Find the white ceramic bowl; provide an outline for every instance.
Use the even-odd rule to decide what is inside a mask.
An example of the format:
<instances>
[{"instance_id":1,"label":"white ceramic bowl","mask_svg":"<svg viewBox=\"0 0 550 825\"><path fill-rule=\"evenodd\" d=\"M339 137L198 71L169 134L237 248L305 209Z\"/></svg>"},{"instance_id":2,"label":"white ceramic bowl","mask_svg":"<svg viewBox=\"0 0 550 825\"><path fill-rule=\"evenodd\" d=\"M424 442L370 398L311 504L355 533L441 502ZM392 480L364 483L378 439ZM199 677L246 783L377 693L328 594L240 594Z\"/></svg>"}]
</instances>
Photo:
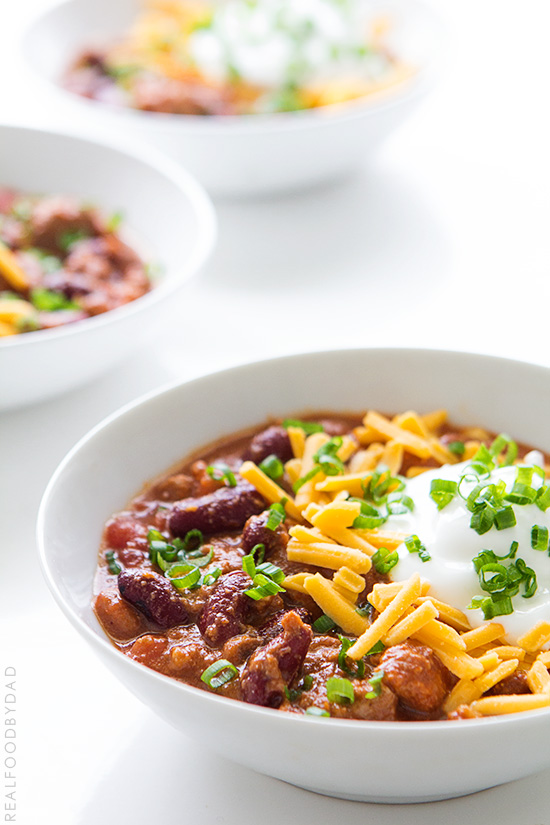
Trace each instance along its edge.
<instances>
[{"instance_id":1,"label":"white ceramic bowl","mask_svg":"<svg viewBox=\"0 0 550 825\"><path fill-rule=\"evenodd\" d=\"M47 11L28 28L22 45L26 60L38 75L56 85L58 101L72 106L79 105L81 118L86 110L96 126L144 138L181 162L213 193L231 195L246 195L288 190L339 177L372 152L412 111L430 87L438 72L438 57L443 36L439 21L431 10L416 0L369 0L370 5L388 12L395 17L401 55L418 66L418 72L410 79L383 95L319 109L287 114L217 117L209 117L147 113L91 101L63 91L59 84L60 77L81 48L90 45L105 45L117 38L134 18L141 4L139 0L70 0Z\"/></svg>"},{"instance_id":2,"label":"white ceramic bowl","mask_svg":"<svg viewBox=\"0 0 550 825\"><path fill-rule=\"evenodd\" d=\"M38 535L42 565L50 587L60 607L109 668L146 704L169 722L224 755L255 770L314 791L350 799L389 802L425 801L462 795L522 777L550 765L550 710L475 720L408 723L311 718L253 706L200 691L142 666L113 648L98 625L90 605L97 551L104 522L136 493L141 484L208 442L270 417L312 410L360 411L370 407L390 411L414 408L423 411L446 406L454 422L484 425L549 450L550 440L546 411L550 390L550 370L522 363L470 354L391 349L343 351L293 356L231 369L166 389L128 406L99 425L73 449L57 470L45 494L39 514Z\"/></svg>"},{"instance_id":3,"label":"white ceramic bowl","mask_svg":"<svg viewBox=\"0 0 550 825\"><path fill-rule=\"evenodd\" d=\"M26 128L2 126L0 130L0 184L39 194L73 194L109 213L121 210L125 217L121 232L146 260L160 264L161 273L151 292L133 302L104 314L56 329L39 331L0 339L0 410L38 401L85 383L110 368L153 335L163 323L177 296L191 276L198 272L212 249L215 239L215 219L210 201L200 186L181 168L151 150L132 152L79 137Z\"/></svg>"}]
</instances>

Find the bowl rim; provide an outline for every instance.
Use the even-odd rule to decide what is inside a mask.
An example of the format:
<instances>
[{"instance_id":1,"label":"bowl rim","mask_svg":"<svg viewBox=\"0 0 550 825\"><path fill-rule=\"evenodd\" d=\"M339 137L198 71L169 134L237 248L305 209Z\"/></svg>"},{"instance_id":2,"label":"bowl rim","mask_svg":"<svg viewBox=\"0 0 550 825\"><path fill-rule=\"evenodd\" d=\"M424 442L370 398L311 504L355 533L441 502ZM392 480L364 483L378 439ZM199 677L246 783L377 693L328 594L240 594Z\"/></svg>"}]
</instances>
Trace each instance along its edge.
<instances>
[{"instance_id":1,"label":"bowl rim","mask_svg":"<svg viewBox=\"0 0 550 825\"><path fill-rule=\"evenodd\" d=\"M99 108L111 115L122 117L148 127L173 130L188 129L194 133L224 132L229 134L275 132L294 132L318 126L327 126L339 122L347 122L376 115L380 112L395 108L402 102L420 97L434 82L439 73L438 68L444 61L444 42L447 38L447 28L442 17L427 0L396 0L398 4L414 9L414 14L424 14L439 35L433 38L433 51L412 75L383 90L347 101L297 111L234 115L191 115L145 111L87 98L64 88L58 78L49 77L40 72L33 59L27 42L35 28L39 27L47 18L63 8L77 4L82 0L60 0L32 17L20 36L19 47L26 64L39 79L55 90L67 100L95 109Z\"/></svg>"},{"instance_id":2,"label":"bowl rim","mask_svg":"<svg viewBox=\"0 0 550 825\"><path fill-rule=\"evenodd\" d=\"M48 482L41 500L36 523L36 537L40 566L50 592L66 617L92 647L97 646L110 658L144 677L164 685L168 689L203 698L207 702L221 703L229 709L243 710L271 720L281 719L280 724L303 724L326 725L349 732L356 731L355 736L372 735L376 731L392 732L392 735L415 737L417 732L424 736L430 730L434 738L446 730L445 738L463 736L465 731L504 725L512 728L525 722L535 724L544 717L550 718L550 708L542 708L516 713L470 719L446 720L420 721L408 724L398 721L375 721L334 718L320 718L303 714L285 713L278 710L254 705L201 690L172 677L157 672L131 659L111 643L106 634L102 636L88 625L65 601L49 564L45 536L45 530L49 501L59 480L81 450L101 433L137 409L188 386L210 381L217 375L244 372L248 369L260 366L276 367L304 358L322 358L333 354L350 355L382 355L402 353L416 357L448 357L452 359L482 359L489 363L510 364L533 371L539 375L550 373L550 368L530 361L461 350L391 347L361 347L306 351L238 363L226 368L212 370L186 380L176 379L150 391L127 403L107 416L78 440L61 461Z\"/></svg>"},{"instance_id":3,"label":"bowl rim","mask_svg":"<svg viewBox=\"0 0 550 825\"><path fill-rule=\"evenodd\" d=\"M210 198L203 187L191 173L153 147L146 146L138 140L129 148L120 138L88 136L78 130L40 127L9 123L0 125L0 135L5 132L34 134L38 140L43 134L55 139L60 138L79 143L81 147L89 146L96 147L136 160L158 173L165 179L175 184L188 203L197 220L197 230L193 237L193 245L189 259L178 271L171 281L162 280L144 295L124 305L101 314L52 329L38 330L22 334L0 338L0 353L11 348L23 348L96 330L141 312L176 292L195 275L199 272L216 245L218 229L216 212ZM97 204L100 211L103 205Z\"/></svg>"}]
</instances>

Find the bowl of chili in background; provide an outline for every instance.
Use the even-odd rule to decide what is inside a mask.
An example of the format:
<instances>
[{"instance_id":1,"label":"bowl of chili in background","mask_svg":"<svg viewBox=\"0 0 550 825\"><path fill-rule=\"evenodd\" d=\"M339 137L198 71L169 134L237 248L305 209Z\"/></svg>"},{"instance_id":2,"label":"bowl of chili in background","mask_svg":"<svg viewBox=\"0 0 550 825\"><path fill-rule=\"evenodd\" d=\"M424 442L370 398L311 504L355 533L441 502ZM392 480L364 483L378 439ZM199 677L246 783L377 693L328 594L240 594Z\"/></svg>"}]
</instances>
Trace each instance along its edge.
<instances>
[{"instance_id":1,"label":"bowl of chili in background","mask_svg":"<svg viewBox=\"0 0 550 825\"><path fill-rule=\"evenodd\" d=\"M39 514L38 533L41 561L50 589L64 613L112 671L143 702L171 724L225 756L255 770L313 791L349 799L385 802L427 801L463 795L525 776L550 765L547 743L550 713L544 709L496 717L447 721L392 722L312 717L251 705L189 686L146 667L124 655L108 641L92 610L92 590L103 524L137 493L136 480L147 482L207 444L276 417L296 416L320 409L343 414L368 408L386 411L448 409L450 420L458 425L478 425L496 432L510 432L517 440L547 451L550 447L544 407L550 388L550 371L542 367L481 355L420 350L384 349L340 351L292 356L233 368L151 394L114 414L79 442L58 468L46 491ZM98 462L109 471L96 478ZM514 743L522 742L521 759Z\"/></svg>"},{"instance_id":2,"label":"bowl of chili in background","mask_svg":"<svg viewBox=\"0 0 550 825\"><path fill-rule=\"evenodd\" d=\"M236 196L282 192L341 177L370 155L412 112L430 89L437 76L443 33L437 14L417 0L376 0L370 3L376 11L391 17L397 27L404 59L416 67L409 76L385 90L349 101L300 110L257 114L174 114L163 111L147 111L90 99L63 89L63 78L81 50L109 46L134 20L140 8L139 0L126 0L113 4L107 0L69 0L46 11L31 24L24 35L22 46L26 61L37 77L47 83L50 93L56 92L56 103L68 112L78 106L79 113L93 118L95 126L143 138L184 164L214 194Z\"/></svg>"},{"instance_id":3,"label":"bowl of chili in background","mask_svg":"<svg viewBox=\"0 0 550 825\"><path fill-rule=\"evenodd\" d=\"M2 387L0 410L42 400L87 382L122 360L155 333L179 298L187 280L199 270L213 247L215 236L215 220L210 201L200 186L182 169L149 150L133 151L75 136L25 127L3 126L0 130L0 184L4 187L33 195L69 196L77 203L89 204L105 215L117 214L117 232L151 268L158 268L158 276L151 278L151 289L135 300L91 317L58 326L0 338L0 372Z\"/></svg>"}]
</instances>

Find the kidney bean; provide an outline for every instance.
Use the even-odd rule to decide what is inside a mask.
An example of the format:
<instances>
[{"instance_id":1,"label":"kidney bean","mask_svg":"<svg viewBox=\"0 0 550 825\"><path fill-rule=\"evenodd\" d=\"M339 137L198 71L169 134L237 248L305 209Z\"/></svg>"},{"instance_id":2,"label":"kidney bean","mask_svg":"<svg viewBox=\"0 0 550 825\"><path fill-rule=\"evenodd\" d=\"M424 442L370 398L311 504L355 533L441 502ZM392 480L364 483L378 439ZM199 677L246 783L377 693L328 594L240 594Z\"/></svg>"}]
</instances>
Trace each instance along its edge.
<instances>
[{"instance_id":1,"label":"kidney bean","mask_svg":"<svg viewBox=\"0 0 550 825\"><path fill-rule=\"evenodd\" d=\"M212 646L216 647L222 645L229 639L243 632L245 627L244 621L251 605L251 599L245 595L245 590L251 587L251 578L239 570L221 576L214 590L208 600L198 622L199 629L204 639Z\"/></svg>"},{"instance_id":2,"label":"kidney bean","mask_svg":"<svg viewBox=\"0 0 550 825\"><path fill-rule=\"evenodd\" d=\"M285 462L294 456L287 431L281 426L273 425L253 437L248 447L243 455L243 461L250 460L257 464L262 461L270 455L276 455L281 461Z\"/></svg>"},{"instance_id":3,"label":"kidney bean","mask_svg":"<svg viewBox=\"0 0 550 825\"><path fill-rule=\"evenodd\" d=\"M175 504L169 522L170 529L174 535L183 538L190 529L198 529L205 533L210 534L228 530L234 530L243 526L249 517L262 511L265 507L265 501L252 485L243 480L234 487L223 487L210 494L195 498L188 498Z\"/></svg>"},{"instance_id":4,"label":"kidney bean","mask_svg":"<svg viewBox=\"0 0 550 825\"><path fill-rule=\"evenodd\" d=\"M118 584L121 595L139 610L148 618L158 624L161 628L166 629L185 623L189 620L188 612L182 599L168 580L156 572L138 570L122 571L118 577Z\"/></svg>"},{"instance_id":5,"label":"kidney bean","mask_svg":"<svg viewBox=\"0 0 550 825\"><path fill-rule=\"evenodd\" d=\"M285 689L295 677L302 665L312 638L311 628L303 622L296 612L290 611L281 620L282 632L266 645L255 651L250 657L241 677L241 686L244 702L275 708L281 705L285 697Z\"/></svg>"},{"instance_id":6,"label":"kidney bean","mask_svg":"<svg viewBox=\"0 0 550 825\"><path fill-rule=\"evenodd\" d=\"M383 683L397 695L402 705L415 712L431 714L440 709L452 680L451 675L430 648L422 644L408 642L390 647L382 655L379 667L385 672Z\"/></svg>"},{"instance_id":7,"label":"kidney bean","mask_svg":"<svg viewBox=\"0 0 550 825\"><path fill-rule=\"evenodd\" d=\"M265 549L265 557L267 558L274 553L285 550L289 540L289 535L286 526L282 523L274 530L268 529L266 526L270 512L266 511L258 515L254 515L249 518L245 524L242 536L242 547L245 554L249 554L255 545L260 543L264 545Z\"/></svg>"},{"instance_id":8,"label":"kidney bean","mask_svg":"<svg viewBox=\"0 0 550 825\"><path fill-rule=\"evenodd\" d=\"M518 671L503 679L491 688L486 695L527 694L531 692L527 681L527 675L525 671L519 671Z\"/></svg>"}]
</instances>

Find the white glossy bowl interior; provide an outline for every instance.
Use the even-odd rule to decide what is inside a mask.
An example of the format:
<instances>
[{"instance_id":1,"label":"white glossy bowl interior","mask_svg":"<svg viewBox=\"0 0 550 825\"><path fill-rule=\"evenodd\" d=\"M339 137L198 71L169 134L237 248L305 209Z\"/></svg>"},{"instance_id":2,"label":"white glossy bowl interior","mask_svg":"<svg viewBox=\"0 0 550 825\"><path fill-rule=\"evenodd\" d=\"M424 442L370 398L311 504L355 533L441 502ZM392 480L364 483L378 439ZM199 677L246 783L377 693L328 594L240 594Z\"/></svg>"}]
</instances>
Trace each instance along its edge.
<instances>
[{"instance_id":1,"label":"white glossy bowl interior","mask_svg":"<svg viewBox=\"0 0 550 825\"><path fill-rule=\"evenodd\" d=\"M207 442L271 417L314 409L356 411L373 408L390 411L447 407L454 422L485 425L549 450L550 444L546 410L550 391L550 369L478 355L394 349L346 351L300 355L239 367L175 386L130 405L98 426L74 448L57 470L45 494L39 515L38 534L41 559L47 581L60 607L109 668L146 704L175 726L243 765L311 790L350 799L395 802L441 799L473 792L518 778L550 765L550 710L540 710L506 717L452 722L407 723L320 719L274 711L215 696L159 674L125 657L107 641L90 608L92 581L103 523L147 481Z\"/></svg>"},{"instance_id":2,"label":"white glossy bowl interior","mask_svg":"<svg viewBox=\"0 0 550 825\"><path fill-rule=\"evenodd\" d=\"M91 101L63 91L59 84L62 73L83 46L109 44L125 30L142 5L139 0L69 0L43 13L27 30L23 43L24 57L37 75L53 84L57 91L58 102L79 107L81 117L87 112L95 126L144 138L181 162L213 193L229 195L247 195L288 190L339 177L371 153L414 109L437 75L438 59L443 35L439 21L430 9L417 0L369 0L370 5L394 15L399 52L420 68L416 75L387 93L346 104L290 114L221 117L202 117L141 112Z\"/></svg>"},{"instance_id":3,"label":"white glossy bowl interior","mask_svg":"<svg viewBox=\"0 0 550 825\"><path fill-rule=\"evenodd\" d=\"M2 126L0 130L0 184L39 194L74 194L108 212L121 210L124 215L122 234L127 231L129 240L147 260L160 264L162 272L152 291L132 303L99 316L54 330L46 330L0 339L0 410L44 399L89 381L121 360L158 330L185 284L200 268L212 249L215 239L215 219L210 201L200 186L183 169L149 149L137 153L78 137L26 128Z\"/></svg>"}]
</instances>

